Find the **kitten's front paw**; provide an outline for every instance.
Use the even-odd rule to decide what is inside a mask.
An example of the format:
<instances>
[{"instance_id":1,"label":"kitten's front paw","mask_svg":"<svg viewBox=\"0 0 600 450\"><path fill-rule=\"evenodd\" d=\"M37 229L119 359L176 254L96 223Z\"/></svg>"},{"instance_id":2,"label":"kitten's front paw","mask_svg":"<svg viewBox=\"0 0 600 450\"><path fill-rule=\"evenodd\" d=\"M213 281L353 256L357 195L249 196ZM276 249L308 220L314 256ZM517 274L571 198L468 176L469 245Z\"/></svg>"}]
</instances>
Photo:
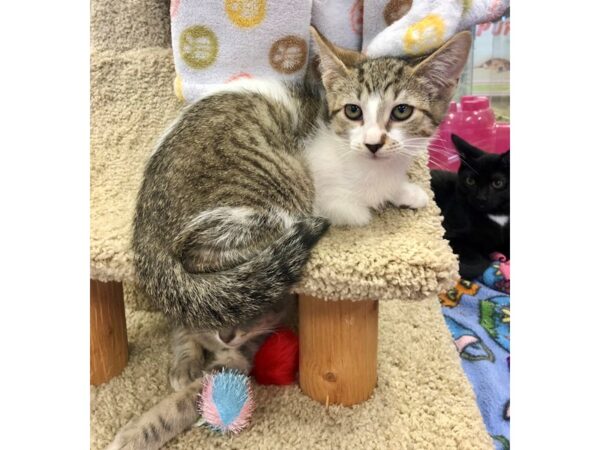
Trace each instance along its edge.
<instances>
[{"instance_id":1,"label":"kitten's front paw","mask_svg":"<svg viewBox=\"0 0 600 450\"><path fill-rule=\"evenodd\" d=\"M139 438L141 432L138 426L138 418L131 421L122 428L116 435L111 443L107 446L105 450L142 450L148 448Z\"/></svg>"},{"instance_id":2,"label":"kitten's front paw","mask_svg":"<svg viewBox=\"0 0 600 450\"><path fill-rule=\"evenodd\" d=\"M216 356L216 357L206 368L207 371L219 371L225 369L234 369L241 373L248 374L251 369L251 362L236 350L229 350L228 352L224 352Z\"/></svg>"},{"instance_id":3,"label":"kitten's front paw","mask_svg":"<svg viewBox=\"0 0 600 450\"><path fill-rule=\"evenodd\" d=\"M204 363L203 359L191 358L183 361L174 362L170 369L169 374L169 380L172 387L175 391L179 391L185 388L192 382L204 375Z\"/></svg>"},{"instance_id":4,"label":"kitten's front paw","mask_svg":"<svg viewBox=\"0 0 600 450\"><path fill-rule=\"evenodd\" d=\"M392 202L396 207L405 206L415 209L419 209L425 207L429 201L429 197L425 191L419 186L411 183L404 185L401 191Z\"/></svg>"}]
</instances>

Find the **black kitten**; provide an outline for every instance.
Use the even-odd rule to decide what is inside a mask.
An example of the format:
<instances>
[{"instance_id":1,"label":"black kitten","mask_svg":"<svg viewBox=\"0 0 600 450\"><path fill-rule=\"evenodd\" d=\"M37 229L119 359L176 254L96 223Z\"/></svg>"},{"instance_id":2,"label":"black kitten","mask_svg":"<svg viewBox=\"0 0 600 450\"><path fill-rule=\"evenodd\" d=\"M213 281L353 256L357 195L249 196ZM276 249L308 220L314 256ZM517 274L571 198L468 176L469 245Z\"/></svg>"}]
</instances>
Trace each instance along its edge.
<instances>
[{"instance_id":1,"label":"black kitten","mask_svg":"<svg viewBox=\"0 0 600 450\"><path fill-rule=\"evenodd\" d=\"M443 225L446 231L445 238L449 240L453 250L459 257L461 277L471 279L480 276L490 264L489 255L493 252L500 252L510 259L510 188L509 151L502 154L489 154L471 145L456 135L452 135L452 140L461 158L461 164L458 173L436 170L432 170L432 187L436 201L444 216Z\"/></svg>"}]
</instances>

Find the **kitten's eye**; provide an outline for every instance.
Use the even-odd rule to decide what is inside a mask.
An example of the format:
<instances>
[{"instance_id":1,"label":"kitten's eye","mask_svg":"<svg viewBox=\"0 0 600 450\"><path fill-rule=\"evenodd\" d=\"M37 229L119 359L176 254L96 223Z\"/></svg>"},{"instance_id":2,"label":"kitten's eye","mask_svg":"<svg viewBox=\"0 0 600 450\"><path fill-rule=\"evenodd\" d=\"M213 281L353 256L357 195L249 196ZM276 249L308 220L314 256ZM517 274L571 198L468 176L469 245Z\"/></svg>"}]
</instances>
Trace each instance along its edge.
<instances>
[{"instance_id":1,"label":"kitten's eye","mask_svg":"<svg viewBox=\"0 0 600 450\"><path fill-rule=\"evenodd\" d=\"M362 118L362 112L361 108L357 105L353 104L347 104L344 109L345 115L351 120L358 120Z\"/></svg>"},{"instance_id":2,"label":"kitten's eye","mask_svg":"<svg viewBox=\"0 0 600 450\"><path fill-rule=\"evenodd\" d=\"M395 121L403 121L408 119L412 114L414 109L411 105L401 104L394 107L391 113L391 119Z\"/></svg>"},{"instance_id":3,"label":"kitten's eye","mask_svg":"<svg viewBox=\"0 0 600 450\"><path fill-rule=\"evenodd\" d=\"M470 176L467 176L465 180L465 182L468 186L472 186L476 183L474 178Z\"/></svg>"},{"instance_id":4,"label":"kitten's eye","mask_svg":"<svg viewBox=\"0 0 600 450\"><path fill-rule=\"evenodd\" d=\"M492 186L496 189L502 189L505 185L505 184L504 180L498 179L492 181Z\"/></svg>"}]
</instances>

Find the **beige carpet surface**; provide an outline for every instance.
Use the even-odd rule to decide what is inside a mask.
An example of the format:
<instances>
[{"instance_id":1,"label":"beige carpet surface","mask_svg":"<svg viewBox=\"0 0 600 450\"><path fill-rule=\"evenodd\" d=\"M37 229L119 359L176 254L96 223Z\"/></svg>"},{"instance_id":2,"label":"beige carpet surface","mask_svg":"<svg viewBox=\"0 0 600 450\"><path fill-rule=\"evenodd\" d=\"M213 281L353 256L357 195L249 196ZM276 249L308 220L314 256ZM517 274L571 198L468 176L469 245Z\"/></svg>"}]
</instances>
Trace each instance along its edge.
<instances>
[{"instance_id":1,"label":"beige carpet surface","mask_svg":"<svg viewBox=\"0 0 600 450\"><path fill-rule=\"evenodd\" d=\"M440 313L438 299L433 298L420 302L385 302L380 305L380 319L378 384L374 396L368 401L352 408L332 407L327 408L303 395L297 386L281 387L255 387L257 409L253 416L251 427L236 437L225 437L203 428L194 428L169 443L167 449L310 449L394 449L442 450L461 449L492 449L493 444L486 431L474 399L474 394L461 369L459 357ZM168 325L160 313L131 309L143 305L143 300L134 298L138 294L129 287L126 292L128 330L130 342L130 361L122 375L99 387L91 388L91 449L103 449L112 439L119 428L132 417L146 410L170 392L167 381L168 351Z\"/></svg>"},{"instance_id":2,"label":"beige carpet surface","mask_svg":"<svg viewBox=\"0 0 600 450\"><path fill-rule=\"evenodd\" d=\"M170 0L124 0L120 1L100 0L91 0L91 46L94 51L105 50L124 51L149 47L158 47L167 48L171 46L170 22L169 8Z\"/></svg>"},{"instance_id":3,"label":"beige carpet surface","mask_svg":"<svg viewBox=\"0 0 600 450\"><path fill-rule=\"evenodd\" d=\"M179 103L170 89L171 79L174 72L171 49L167 48L143 48L124 52L109 50L92 51L91 76L91 195L90 201L91 219L90 249L91 265L91 277L100 281L115 280L133 280L132 254L130 244L135 201L146 160L160 132L177 113Z\"/></svg>"}]
</instances>

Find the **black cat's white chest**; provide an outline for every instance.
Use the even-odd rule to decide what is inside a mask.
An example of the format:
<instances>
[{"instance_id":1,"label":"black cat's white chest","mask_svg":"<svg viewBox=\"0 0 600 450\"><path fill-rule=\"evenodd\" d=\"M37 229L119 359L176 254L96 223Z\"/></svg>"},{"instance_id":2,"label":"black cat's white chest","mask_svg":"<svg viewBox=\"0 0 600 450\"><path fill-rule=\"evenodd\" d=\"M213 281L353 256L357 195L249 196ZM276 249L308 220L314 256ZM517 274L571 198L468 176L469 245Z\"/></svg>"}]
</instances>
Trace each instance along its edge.
<instances>
[{"instance_id":1,"label":"black cat's white chest","mask_svg":"<svg viewBox=\"0 0 600 450\"><path fill-rule=\"evenodd\" d=\"M487 214L487 218L498 225L502 228L503 228L508 225L509 221L509 217L508 215L500 214Z\"/></svg>"}]
</instances>

